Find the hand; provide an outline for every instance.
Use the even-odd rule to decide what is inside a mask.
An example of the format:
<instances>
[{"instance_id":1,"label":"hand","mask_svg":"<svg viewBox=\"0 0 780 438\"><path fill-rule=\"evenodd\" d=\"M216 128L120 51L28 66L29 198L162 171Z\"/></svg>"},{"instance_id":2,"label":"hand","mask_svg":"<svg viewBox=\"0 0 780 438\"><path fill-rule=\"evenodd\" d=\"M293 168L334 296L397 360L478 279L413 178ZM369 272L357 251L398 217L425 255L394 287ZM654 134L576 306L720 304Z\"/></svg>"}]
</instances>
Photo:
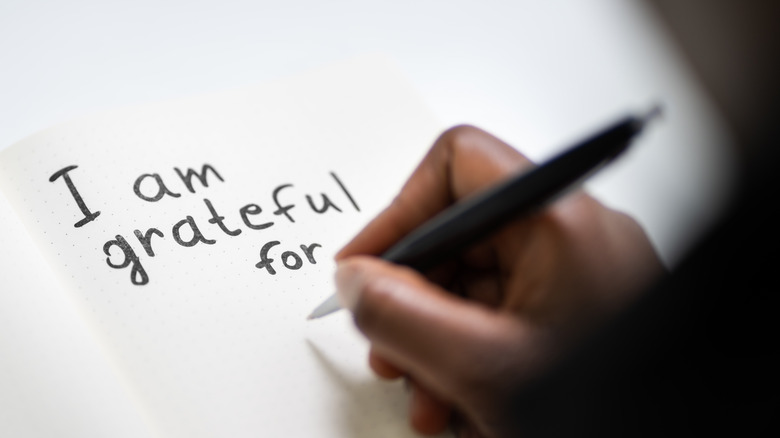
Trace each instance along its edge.
<instances>
[{"instance_id":1,"label":"hand","mask_svg":"<svg viewBox=\"0 0 780 438\"><path fill-rule=\"evenodd\" d=\"M533 165L519 152L484 131L463 125L449 130L439 138L394 201L337 254L336 286L343 304L353 312L357 326L371 342L370 365L377 374L386 378L406 377L411 386L410 422L416 430L427 435L441 432L452 423L460 436L496 437L515 436L521 425L514 424L508 407L514 394L555 359L556 355L588 327L621 307L663 268L644 232L630 217L607 208L582 191L571 193L537 214L510 223L456 258L424 274L374 258L428 219L450 205Z\"/></svg>"}]
</instances>

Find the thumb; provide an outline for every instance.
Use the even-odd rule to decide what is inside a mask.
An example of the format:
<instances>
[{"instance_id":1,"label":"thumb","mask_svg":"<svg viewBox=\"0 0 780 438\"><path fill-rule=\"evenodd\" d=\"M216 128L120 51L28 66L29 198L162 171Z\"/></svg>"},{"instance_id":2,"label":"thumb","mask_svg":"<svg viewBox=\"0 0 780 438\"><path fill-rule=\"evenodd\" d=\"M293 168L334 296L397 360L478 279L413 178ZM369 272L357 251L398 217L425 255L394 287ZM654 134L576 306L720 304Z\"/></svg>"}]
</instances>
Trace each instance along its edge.
<instances>
[{"instance_id":1,"label":"thumb","mask_svg":"<svg viewBox=\"0 0 780 438\"><path fill-rule=\"evenodd\" d=\"M356 325L370 341L373 348L392 363L412 375L439 396L453 401L463 394L461 388L467 390L485 379L503 374L496 367L511 366L511 358L522 343L517 344L518 336L528 332L519 320L449 293L409 268L394 265L377 258L365 256L353 256L339 262L336 274L336 287L343 306L353 312Z\"/></svg>"}]
</instances>

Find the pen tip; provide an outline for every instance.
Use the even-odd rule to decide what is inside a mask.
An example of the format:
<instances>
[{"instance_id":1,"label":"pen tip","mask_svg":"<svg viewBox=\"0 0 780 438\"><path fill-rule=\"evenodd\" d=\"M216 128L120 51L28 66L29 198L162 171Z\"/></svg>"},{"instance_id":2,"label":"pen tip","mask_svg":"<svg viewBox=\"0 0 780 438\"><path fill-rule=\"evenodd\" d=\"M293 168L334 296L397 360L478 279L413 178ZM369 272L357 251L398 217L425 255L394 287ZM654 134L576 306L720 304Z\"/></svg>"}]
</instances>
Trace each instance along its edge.
<instances>
[{"instance_id":1,"label":"pen tip","mask_svg":"<svg viewBox=\"0 0 780 438\"><path fill-rule=\"evenodd\" d=\"M327 299L314 309L311 313L307 318L307 320L317 319L334 312L341 308L337 295L333 294Z\"/></svg>"}]
</instances>

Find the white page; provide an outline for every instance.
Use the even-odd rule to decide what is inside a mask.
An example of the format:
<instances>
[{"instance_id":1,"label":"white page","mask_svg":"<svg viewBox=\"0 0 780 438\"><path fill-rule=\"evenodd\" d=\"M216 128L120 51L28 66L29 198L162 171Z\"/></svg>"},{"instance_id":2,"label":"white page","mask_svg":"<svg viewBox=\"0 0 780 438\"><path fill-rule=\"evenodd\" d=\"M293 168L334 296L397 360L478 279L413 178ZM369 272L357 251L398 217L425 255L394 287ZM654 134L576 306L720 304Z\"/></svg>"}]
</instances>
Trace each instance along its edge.
<instances>
[{"instance_id":1,"label":"white page","mask_svg":"<svg viewBox=\"0 0 780 438\"><path fill-rule=\"evenodd\" d=\"M406 401L399 383L378 382L365 365L366 346L345 311L315 323L304 320L310 310L332 292L332 255L367 221L386 205L441 130L404 80L380 59L349 62L257 88L115 111L75 121L35 135L0 153L0 184L62 281L82 309L166 437L261 436L412 436L406 421ZM107 265L103 246L120 235L128 241L148 278L148 284L132 285L130 268L114 269ZM200 242L188 248L174 241L174 225L190 216L208 243ZM173 168L201 170L204 164L212 165L223 181L207 171L207 188L194 179L192 194ZM238 210L249 204L259 205L263 213L246 216L252 224L274 222L269 228L256 230L246 227ZM281 242L269 250L276 274L257 267L262 246L271 241ZM148 256L133 230L145 233L152 226L165 235L150 237L155 257ZM50 183L50 176L69 166L79 166L66 173L84 203L79 208L63 174ZM318 207L322 205L322 192L342 211L330 209L319 215L307 204L307 193ZM277 193L280 204L293 203L292 220L275 212L274 190L289 183ZM230 237L211 218L206 198L219 213L227 230L242 232ZM146 201L160 192L155 173L177 197L166 195L154 202ZM121 265L124 259L120 246L109 244L110 262ZM180 227L182 243L194 237L189 224ZM315 244L312 263L299 246ZM99 211L96 218L77 228L73 224ZM284 251L296 252L284 258L298 270L283 267ZM139 271L136 282L146 281Z\"/></svg>"},{"instance_id":2,"label":"white page","mask_svg":"<svg viewBox=\"0 0 780 438\"><path fill-rule=\"evenodd\" d=\"M72 303L57 284L53 274L35 247L22 225L0 193L0 344L0 436L19 438L87 438L118 437L137 438L154 436L150 431L140 406L132 400L119 375L109 362Z\"/></svg>"}]
</instances>

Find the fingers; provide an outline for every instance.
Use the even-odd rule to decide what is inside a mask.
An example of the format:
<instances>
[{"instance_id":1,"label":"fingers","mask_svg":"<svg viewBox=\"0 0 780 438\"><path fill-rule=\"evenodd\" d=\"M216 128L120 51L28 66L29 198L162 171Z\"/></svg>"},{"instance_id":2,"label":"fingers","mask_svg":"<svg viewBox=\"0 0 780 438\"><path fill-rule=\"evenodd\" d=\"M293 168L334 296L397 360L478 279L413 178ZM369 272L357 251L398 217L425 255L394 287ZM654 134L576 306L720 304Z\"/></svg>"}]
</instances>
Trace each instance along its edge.
<instances>
[{"instance_id":1,"label":"fingers","mask_svg":"<svg viewBox=\"0 0 780 438\"><path fill-rule=\"evenodd\" d=\"M412 427L419 432L425 435L434 435L444 432L449 423L452 412L451 407L430 394L430 392L417 382L412 380L410 383L411 395L411 399L409 407L409 417Z\"/></svg>"},{"instance_id":2,"label":"fingers","mask_svg":"<svg viewBox=\"0 0 780 438\"><path fill-rule=\"evenodd\" d=\"M369 354L369 365L376 374L385 379L395 379L401 377L405 374L402 370L397 367L384 358L372 348Z\"/></svg>"},{"instance_id":3,"label":"fingers","mask_svg":"<svg viewBox=\"0 0 780 438\"><path fill-rule=\"evenodd\" d=\"M405 235L457 200L473 194L504 179L517 170L532 165L525 157L510 146L490 134L473 127L461 126L451 129L442 134L409 179L393 202L336 255L337 260L356 254L380 254Z\"/></svg>"},{"instance_id":4,"label":"fingers","mask_svg":"<svg viewBox=\"0 0 780 438\"><path fill-rule=\"evenodd\" d=\"M502 370L515 367L512 361L516 359L524 344L523 336L527 331L518 320L452 295L425 280L421 275L409 269L393 265L372 257L356 256L340 262L336 275L337 290L345 306L353 311L357 326L371 342L376 356L381 356L385 363L372 359L372 366L381 375L393 376L393 370L384 366L390 363L397 370L403 370L449 401L454 401L472 387L480 386L481 380L496 377Z\"/></svg>"},{"instance_id":5,"label":"fingers","mask_svg":"<svg viewBox=\"0 0 780 438\"><path fill-rule=\"evenodd\" d=\"M413 428L424 435L433 435L441 433L448 427L452 411L451 406L435 397L419 383L410 378L408 381L411 398L409 409L409 419ZM369 354L369 364L376 374L385 379L393 379L401 377L406 374L380 355L372 348Z\"/></svg>"}]
</instances>

